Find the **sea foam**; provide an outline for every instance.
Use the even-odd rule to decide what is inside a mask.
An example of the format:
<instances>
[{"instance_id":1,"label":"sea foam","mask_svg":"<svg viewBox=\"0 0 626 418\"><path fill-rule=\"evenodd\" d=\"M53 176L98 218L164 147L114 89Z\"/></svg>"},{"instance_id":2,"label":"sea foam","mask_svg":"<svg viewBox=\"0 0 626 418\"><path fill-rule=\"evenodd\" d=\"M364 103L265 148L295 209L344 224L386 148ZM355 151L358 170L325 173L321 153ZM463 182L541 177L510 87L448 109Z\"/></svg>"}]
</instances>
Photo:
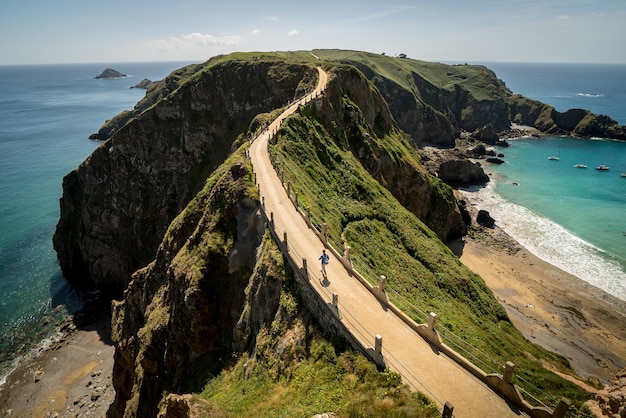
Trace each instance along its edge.
<instances>
[{"instance_id":1,"label":"sea foam","mask_svg":"<svg viewBox=\"0 0 626 418\"><path fill-rule=\"evenodd\" d=\"M496 225L501 228L530 252L541 259L622 300L626 300L626 274L619 263L613 261L607 253L587 242L577 237L561 226L546 218L537 215L528 209L505 200L495 192L495 182L491 181L486 187L461 190L469 203L479 209L487 210L496 221Z\"/></svg>"}]
</instances>

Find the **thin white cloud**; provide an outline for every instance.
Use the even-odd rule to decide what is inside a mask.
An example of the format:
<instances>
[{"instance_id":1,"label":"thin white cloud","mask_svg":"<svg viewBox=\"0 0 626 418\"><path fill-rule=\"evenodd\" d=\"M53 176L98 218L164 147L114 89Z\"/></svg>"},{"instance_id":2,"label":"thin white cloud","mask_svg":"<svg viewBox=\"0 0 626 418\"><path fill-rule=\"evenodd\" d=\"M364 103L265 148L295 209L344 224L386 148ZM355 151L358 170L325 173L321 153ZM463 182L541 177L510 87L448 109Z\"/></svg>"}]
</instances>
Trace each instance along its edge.
<instances>
[{"instance_id":1,"label":"thin white cloud","mask_svg":"<svg viewBox=\"0 0 626 418\"><path fill-rule=\"evenodd\" d=\"M295 29L291 30L289 33L288 31L288 36L294 36L298 34L299 32Z\"/></svg>"},{"instance_id":2,"label":"thin white cloud","mask_svg":"<svg viewBox=\"0 0 626 418\"><path fill-rule=\"evenodd\" d=\"M263 18L264 20L275 21L279 20L280 19L276 16L267 16Z\"/></svg>"},{"instance_id":3,"label":"thin white cloud","mask_svg":"<svg viewBox=\"0 0 626 418\"><path fill-rule=\"evenodd\" d=\"M251 33L254 35L256 35L260 34L260 30L258 29L254 29Z\"/></svg>"},{"instance_id":4,"label":"thin white cloud","mask_svg":"<svg viewBox=\"0 0 626 418\"><path fill-rule=\"evenodd\" d=\"M560 15L558 18L558 20L568 20L569 18L569 16L567 15Z\"/></svg>"},{"instance_id":5,"label":"thin white cloud","mask_svg":"<svg viewBox=\"0 0 626 418\"><path fill-rule=\"evenodd\" d=\"M164 52L171 51L181 51L186 50L190 51L199 48L210 46L224 46L237 47L241 43L242 37L238 35L227 34L216 36L195 32L186 34L177 37L171 37L164 39L149 40L144 43L146 48Z\"/></svg>"},{"instance_id":6,"label":"thin white cloud","mask_svg":"<svg viewBox=\"0 0 626 418\"><path fill-rule=\"evenodd\" d=\"M193 44L199 43L203 45L207 45L236 46L240 43L241 37L237 35L227 35L215 36L208 34L204 34L195 32L190 34L182 35L183 39Z\"/></svg>"}]
</instances>

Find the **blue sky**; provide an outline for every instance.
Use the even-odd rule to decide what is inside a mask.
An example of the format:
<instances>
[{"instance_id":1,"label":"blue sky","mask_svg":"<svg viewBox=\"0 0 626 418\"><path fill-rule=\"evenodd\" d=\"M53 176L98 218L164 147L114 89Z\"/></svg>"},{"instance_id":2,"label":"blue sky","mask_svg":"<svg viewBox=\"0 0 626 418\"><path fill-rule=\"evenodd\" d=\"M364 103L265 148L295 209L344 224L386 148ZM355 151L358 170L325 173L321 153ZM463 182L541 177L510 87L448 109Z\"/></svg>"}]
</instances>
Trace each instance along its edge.
<instances>
[{"instance_id":1,"label":"blue sky","mask_svg":"<svg viewBox=\"0 0 626 418\"><path fill-rule=\"evenodd\" d=\"M354 0L285 1L129 0L111 0L100 2L80 0L0 0L0 64L70 63L148 61L184 61L201 62L215 55L237 51L277 51L334 48L362 50L393 55L404 53L413 58L431 61L477 62L496 61L527 62L626 63L626 0Z\"/></svg>"}]
</instances>

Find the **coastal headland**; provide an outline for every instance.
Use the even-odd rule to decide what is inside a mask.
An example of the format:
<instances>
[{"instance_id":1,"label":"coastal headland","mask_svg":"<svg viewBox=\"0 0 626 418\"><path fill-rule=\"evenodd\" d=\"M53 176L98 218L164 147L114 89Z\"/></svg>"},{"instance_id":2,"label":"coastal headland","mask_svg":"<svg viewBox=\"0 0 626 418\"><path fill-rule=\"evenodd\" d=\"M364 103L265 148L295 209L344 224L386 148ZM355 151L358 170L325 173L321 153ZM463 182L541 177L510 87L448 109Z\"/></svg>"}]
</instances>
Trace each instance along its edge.
<instances>
[{"instance_id":1,"label":"coastal headland","mask_svg":"<svg viewBox=\"0 0 626 418\"><path fill-rule=\"evenodd\" d=\"M375 269L389 272L407 297L422 298L422 304L455 315L452 321L484 349L498 351L493 342L513 337L504 353L534 364L526 370L542 372L557 396L564 385L580 402L612 377L624 364L623 304L530 255L496 228L471 227L472 209L454 198L452 185L480 172L468 154L482 157L512 123L531 124L540 132L569 132L592 135L600 131L626 137L623 126L584 112L557 112L548 106L513 95L488 69L478 66L441 66L379 56L340 51L317 51L286 58L282 54L221 56L202 65L185 67L154 87L134 109L109 121L97 135L105 141L82 166L65 177L60 220L53 240L64 275L74 283L104 287L121 299L113 304L112 338L108 337L106 325L64 327L64 335L51 346L17 368L0 391L0 409L9 414L78 415L92 409L105 410L114 386L116 393L109 415L155 415L164 396L195 393L234 358L281 345L267 344L263 334L268 328L280 334L298 311L285 297L288 272L270 252L263 258L263 223L254 208L259 205L249 165L243 158L245 142L269 125L278 110L315 86L318 60L327 59L329 90L287 121L271 147L281 166L292 170L291 182L311 204L313 216L328 222L331 235L340 236L373 260ZM416 151L428 143L447 151L452 174L444 183L438 161ZM310 175L330 179L324 190L317 189L319 181L303 181ZM398 82L408 81L405 100L397 101ZM462 262L486 282L475 276L441 243L449 241ZM376 77L369 59L385 66L385 72ZM461 150L455 146L464 141L473 146ZM326 207L314 203L337 198ZM536 345L551 349L565 359L547 352ZM385 240L380 249L369 244ZM226 113L216 118L216 108ZM396 77L404 71L412 77ZM228 94L210 94L218 89ZM243 248L241 242L255 243Z\"/></svg>"}]
</instances>

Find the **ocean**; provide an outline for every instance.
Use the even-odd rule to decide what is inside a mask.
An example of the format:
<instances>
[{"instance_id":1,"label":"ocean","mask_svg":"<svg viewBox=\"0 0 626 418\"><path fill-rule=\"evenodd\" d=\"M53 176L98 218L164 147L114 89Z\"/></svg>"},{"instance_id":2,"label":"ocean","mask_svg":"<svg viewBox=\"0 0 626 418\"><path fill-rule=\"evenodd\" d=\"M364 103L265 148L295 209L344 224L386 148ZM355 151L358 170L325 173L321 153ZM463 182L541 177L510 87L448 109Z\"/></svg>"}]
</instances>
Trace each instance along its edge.
<instances>
[{"instance_id":1,"label":"ocean","mask_svg":"<svg viewBox=\"0 0 626 418\"><path fill-rule=\"evenodd\" d=\"M100 143L88 139L107 119L132 106L146 94L144 90L128 88L144 79L158 80L186 64L169 62L10 66L0 66L0 232L0 382L17 358L40 346L54 334L56 325L66 315L77 310L87 295L67 284L60 271L51 241L58 218L63 176L78 166ZM612 141L584 141L568 138L546 138L541 140L511 141L512 146L501 150L506 156L507 164L490 168L496 181L474 193L504 229L539 256L557 265L564 259L567 267L574 266L574 274L625 300L626 225L620 217L625 208L626 180L618 175L626 169L626 144ZM486 63L515 92L554 105L559 111L578 106L609 115L626 125L626 66ZM113 68L131 77L111 80L93 79L106 68ZM593 167L599 163L611 165L610 171L596 172ZM589 165L586 170L572 168L577 162ZM557 153L560 161L549 161L546 156Z\"/></svg>"},{"instance_id":2,"label":"ocean","mask_svg":"<svg viewBox=\"0 0 626 418\"><path fill-rule=\"evenodd\" d=\"M626 300L626 179L620 175L626 172L626 143L603 139L585 140L569 137L548 137L540 139L522 138L509 141L510 147L498 147L497 151L504 154L505 165L482 164L493 180L485 187L473 188L465 193L479 208L488 210L499 226L538 257L621 299ZM485 63L515 93L552 105L559 111L575 108L581 108L609 116L626 126L626 65ZM594 167L605 164L611 169L599 172ZM576 168L580 163L588 168ZM554 155L558 160L548 158Z\"/></svg>"},{"instance_id":3,"label":"ocean","mask_svg":"<svg viewBox=\"0 0 626 418\"><path fill-rule=\"evenodd\" d=\"M79 308L86 295L66 283L60 271L51 240L59 215L59 199L62 193L62 180L65 174L76 168L100 143L87 138L96 132L106 120L126 109L131 109L145 94L145 90L129 88L145 78L156 81L161 79L186 63L164 63L125 63L50 65L0 66L0 344L0 383L16 359L45 342L55 331L55 327L63 317ZM94 79L106 68L113 68L129 76L121 79Z\"/></svg>"}]
</instances>

